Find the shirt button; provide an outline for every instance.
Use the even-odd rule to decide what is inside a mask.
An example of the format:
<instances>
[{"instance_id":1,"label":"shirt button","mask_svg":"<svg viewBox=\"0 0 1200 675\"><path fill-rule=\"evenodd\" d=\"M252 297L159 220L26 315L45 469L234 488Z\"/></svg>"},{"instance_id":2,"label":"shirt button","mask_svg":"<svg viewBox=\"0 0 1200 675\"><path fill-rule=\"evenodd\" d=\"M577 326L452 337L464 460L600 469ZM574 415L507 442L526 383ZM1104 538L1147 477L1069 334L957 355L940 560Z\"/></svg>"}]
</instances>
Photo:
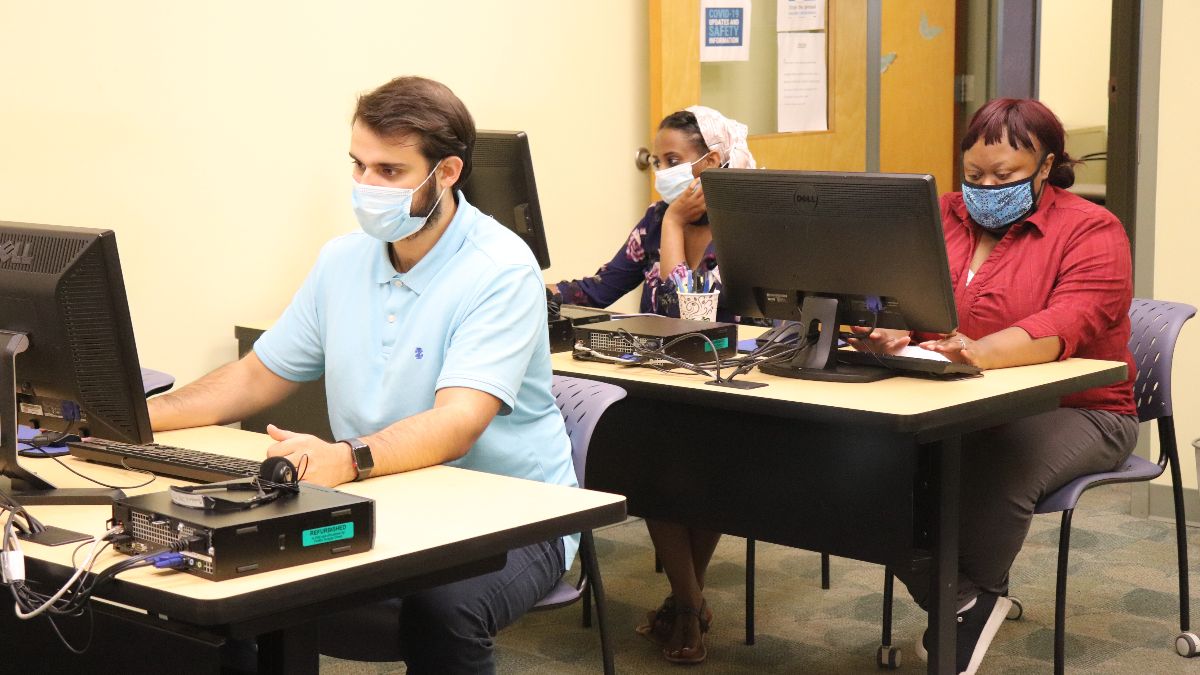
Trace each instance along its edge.
<instances>
[{"instance_id":1,"label":"shirt button","mask_svg":"<svg viewBox=\"0 0 1200 675\"><path fill-rule=\"evenodd\" d=\"M399 280L394 280L392 283L395 287L399 288L404 286L403 282Z\"/></svg>"},{"instance_id":2,"label":"shirt button","mask_svg":"<svg viewBox=\"0 0 1200 675\"><path fill-rule=\"evenodd\" d=\"M394 323L396 319L395 315L390 313L387 317L388 324L389 323Z\"/></svg>"}]
</instances>

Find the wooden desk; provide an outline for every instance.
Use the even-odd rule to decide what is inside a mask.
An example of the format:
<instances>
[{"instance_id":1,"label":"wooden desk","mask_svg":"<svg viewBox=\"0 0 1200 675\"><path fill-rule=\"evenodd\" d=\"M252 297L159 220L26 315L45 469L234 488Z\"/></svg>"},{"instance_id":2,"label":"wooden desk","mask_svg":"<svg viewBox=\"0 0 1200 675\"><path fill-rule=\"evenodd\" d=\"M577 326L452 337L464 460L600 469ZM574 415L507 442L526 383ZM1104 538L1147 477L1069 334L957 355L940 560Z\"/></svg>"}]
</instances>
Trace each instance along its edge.
<instances>
[{"instance_id":1,"label":"wooden desk","mask_svg":"<svg viewBox=\"0 0 1200 675\"><path fill-rule=\"evenodd\" d=\"M627 389L630 397L610 407L590 442L586 485L627 496L630 513L901 568L925 557L933 564L930 672L954 673L954 592L957 578L960 435L1056 408L1062 395L1125 379L1125 364L1081 359L987 372L983 377L956 381L938 381L901 377L865 384L825 383L774 377L754 371L744 379L768 383L767 387L745 390L709 386L702 377L573 360L568 352L552 355L555 373L611 382Z\"/></svg>"},{"instance_id":2,"label":"wooden desk","mask_svg":"<svg viewBox=\"0 0 1200 675\"><path fill-rule=\"evenodd\" d=\"M619 496L440 466L344 485L340 489L376 500L376 532L374 548L369 552L216 583L182 573L141 568L122 573L117 582L99 592L103 599L150 612L152 628L167 629L188 639L219 643L222 637L258 638L260 670L317 673L315 618L332 611L499 569L511 549L624 519L624 499ZM249 458L261 458L271 439L263 435L219 427L156 434L158 442ZM92 534L102 534L112 509L102 506L41 506L30 509L42 522ZM72 545L50 548L24 543L29 578L62 582L70 573ZM137 483L139 474L68 458L68 462L79 471L103 481L124 484ZM49 460L26 460L24 465L60 486L77 484L82 481ZM109 551L98 560L96 572L125 557ZM132 494L164 490L169 481L160 478L146 488L126 491ZM28 632L54 639L45 623L37 621ZM76 669L88 659L69 659L60 644L57 651ZM162 662L141 662L146 670L163 671ZM113 607L103 611L113 615L137 614ZM195 664L172 664L171 672Z\"/></svg>"}]
</instances>

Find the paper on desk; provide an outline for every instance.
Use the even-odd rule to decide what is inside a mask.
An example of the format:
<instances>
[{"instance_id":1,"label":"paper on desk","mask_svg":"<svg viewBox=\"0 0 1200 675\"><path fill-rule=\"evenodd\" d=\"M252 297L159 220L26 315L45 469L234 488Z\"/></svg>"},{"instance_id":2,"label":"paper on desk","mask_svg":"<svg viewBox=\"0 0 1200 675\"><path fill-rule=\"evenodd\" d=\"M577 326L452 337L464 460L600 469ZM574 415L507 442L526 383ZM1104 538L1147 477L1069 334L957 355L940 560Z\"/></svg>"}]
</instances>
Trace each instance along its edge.
<instances>
[{"instance_id":1,"label":"paper on desk","mask_svg":"<svg viewBox=\"0 0 1200 675\"><path fill-rule=\"evenodd\" d=\"M947 357L941 353L929 350L914 345L910 345L903 348L897 355L905 357L921 358L940 361L950 361Z\"/></svg>"},{"instance_id":2,"label":"paper on desk","mask_svg":"<svg viewBox=\"0 0 1200 675\"><path fill-rule=\"evenodd\" d=\"M748 61L751 35L751 0L701 0L700 43L700 62L724 61Z\"/></svg>"},{"instance_id":3,"label":"paper on desk","mask_svg":"<svg viewBox=\"0 0 1200 675\"><path fill-rule=\"evenodd\" d=\"M816 131L827 131L827 81L826 42L824 33L789 33L781 32L777 34L778 44L777 116L779 132Z\"/></svg>"},{"instance_id":4,"label":"paper on desk","mask_svg":"<svg viewBox=\"0 0 1200 675\"><path fill-rule=\"evenodd\" d=\"M792 31L825 30L825 0L777 0L777 23L776 30L780 32Z\"/></svg>"}]
</instances>

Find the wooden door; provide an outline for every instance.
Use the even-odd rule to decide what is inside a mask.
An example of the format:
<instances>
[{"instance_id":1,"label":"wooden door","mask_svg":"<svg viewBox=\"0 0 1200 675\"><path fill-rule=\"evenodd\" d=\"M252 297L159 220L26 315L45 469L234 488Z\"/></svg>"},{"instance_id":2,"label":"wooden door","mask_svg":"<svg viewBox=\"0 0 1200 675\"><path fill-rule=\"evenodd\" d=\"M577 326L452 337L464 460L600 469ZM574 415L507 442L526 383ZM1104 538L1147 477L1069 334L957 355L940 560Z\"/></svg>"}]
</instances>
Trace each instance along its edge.
<instances>
[{"instance_id":1,"label":"wooden door","mask_svg":"<svg viewBox=\"0 0 1200 675\"><path fill-rule=\"evenodd\" d=\"M955 0L891 0L883 4L881 53L894 55L881 77L880 171L933 173L942 192L953 188L954 132ZM775 169L797 169L859 171L866 170L867 0L827 0L826 31L828 62L828 132L752 133L748 143L759 165ZM649 0L650 78L650 138L665 115L701 102L700 25L699 0ZM756 2L754 12L775 11L773 2ZM752 34L751 40L774 40L776 36Z\"/></svg>"}]
</instances>

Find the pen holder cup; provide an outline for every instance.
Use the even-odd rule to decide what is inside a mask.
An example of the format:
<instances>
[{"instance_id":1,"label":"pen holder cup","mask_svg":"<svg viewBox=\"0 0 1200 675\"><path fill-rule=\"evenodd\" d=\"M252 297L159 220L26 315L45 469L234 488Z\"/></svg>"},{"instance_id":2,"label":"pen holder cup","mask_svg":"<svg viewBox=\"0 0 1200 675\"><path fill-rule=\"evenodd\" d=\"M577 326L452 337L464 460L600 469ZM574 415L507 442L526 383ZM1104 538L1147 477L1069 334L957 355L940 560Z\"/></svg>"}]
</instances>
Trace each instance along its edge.
<instances>
[{"instance_id":1,"label":"pen holder cup","mask_svg":"<svg viewBox=\"0 0 1200 675\"><path fill-rule=\"evenodd\" d=\"M719 290L707 293L696 293L678 292L679 310L681 319L707 321L716 321Z\"/></svg>"}]
</instances>

